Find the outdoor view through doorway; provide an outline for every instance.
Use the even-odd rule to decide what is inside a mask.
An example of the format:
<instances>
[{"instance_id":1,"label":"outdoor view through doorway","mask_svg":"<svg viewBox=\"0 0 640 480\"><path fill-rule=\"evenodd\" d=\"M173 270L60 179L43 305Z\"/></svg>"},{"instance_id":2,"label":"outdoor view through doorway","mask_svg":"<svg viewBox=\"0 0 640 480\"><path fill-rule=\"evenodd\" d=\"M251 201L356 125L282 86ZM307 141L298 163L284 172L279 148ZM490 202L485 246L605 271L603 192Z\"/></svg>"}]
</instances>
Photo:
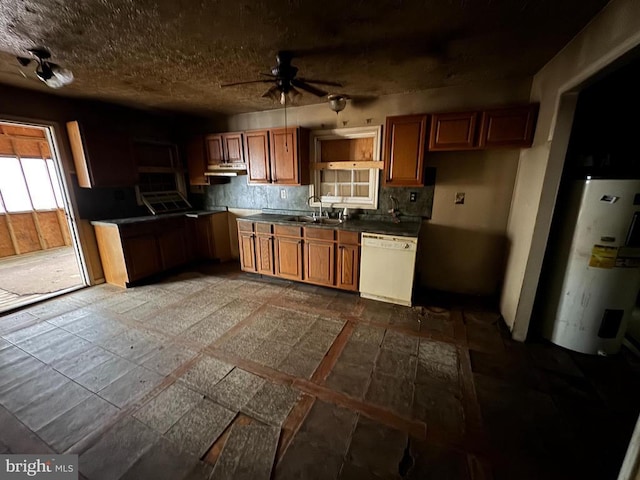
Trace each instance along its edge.
<instances>
[{"instance_id":1,"label":"outdoor view through doorway","mask_svg":"<svg viewBox=\"0 0 640 480\"><path fill-rule=\"evenodd\" d=\"M78 260L74 238L67 219L67 207L66 196L47 128L6 122L0 122L0 313L85 284Z\"/></svg>"}]
</instances>

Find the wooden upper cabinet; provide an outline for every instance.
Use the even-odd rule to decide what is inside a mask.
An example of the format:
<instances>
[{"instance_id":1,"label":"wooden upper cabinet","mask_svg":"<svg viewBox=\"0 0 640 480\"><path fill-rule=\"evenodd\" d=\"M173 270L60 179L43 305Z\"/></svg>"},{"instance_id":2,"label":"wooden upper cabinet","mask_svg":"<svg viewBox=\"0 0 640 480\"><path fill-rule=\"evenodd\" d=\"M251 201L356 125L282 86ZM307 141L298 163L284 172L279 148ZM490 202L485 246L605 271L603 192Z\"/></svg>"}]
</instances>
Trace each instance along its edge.
<instances>
[{"instance_id":1,"label":"wooden upper cabinet","mask_svg":"<svg viewBox=\"0 0 640 480\"><path fill-rule=\"evenodd\" d=\"M389 186L422 186L424 182L424 150L426 137L427 115L409 115L403 116L387 117L386 125L384 165L385 170L384 185Z\"/></svg>"},{"instance_id":2,"label":"wooden upper cabinet","mask_svg":"<svg viewBox=\"0 0 640 480\"><path fill-rule=\"evenodd\" d=\"M299 127L292 127L288 128L276 129L269 130L270 152L271 182L283 185L301 185L308 184L310 179L309 172L309 131Z\"/></svg>"},{"instance_id":3,"label":"wooden upper cabinet","mask_svg":"<svg viewBox=\"0 0 640 480\"><path fill-rule=\"evenodd\" d=\"M230 133L222 135L225 159L226 163L244 163L245 161L243 146L243 133Z\"/></svg>"},{"instance_id":4,"label":"wooden upper cabinet","mask_svg":"<svg viewBox=\"0 0 640 480\"><path fill-rule=\"evenodd\" d=\"M245 133L245 148L248 171L248 183L262 184L271 182L270 160L269 141L269 133L266 129L259 131L251 131Z\"/></svg>"},{"instance_id":5,"label":"wooden upper cabinet","mask_svg":"<svg viewBox=\"0 0 640 480\"><path fill-rule=\"evenodd\" d=\"M525 148L531 146L533 138L538 109L538 104L532 104L527 106L496 109L484 111L482 115L482 121L480 142L480 146L484 148L511 147L518 147Z\"/></svg>"},{"instance_id":6,"label":"wooden upper cabinet","mask_svg":"<svg viewBox=\"0 0 640 480\"><path fill-rule=\"evenodd\" d=\"M74 121L66 123L79 186L84 188L103 187L119 187L134 186L138 180L138 173L134 159L131 139L126 133L110 131L101 126L82 123Z\"/></svg>"},{"instance_id":7,"label":"wooden upper cabinet","mask_svg":"<svg viewBox=\"0 0 640 480\"><path fill-rule=\"evenodd\" d=\"M440 113L431 115L431 124L429 140L429 151L468 150L477 148L478 144L478 135L477 130L478 116L478 112L462 112L458 113Z\"/></svg>"},{"instance_id":8,"label":"wooden upper cabinet","mask_svg":"<svg viewBox=\"0 0 640 480\"><path fill-rule=\"evenodd\" d=\"M207 163L211 165L217 165L225 162L224 150L223 143L223 139L221 134L217 134L215 135L208 135L205 137L205 141L207 153Z\"/></svg>"},{"instance_id":9,"label":"wooden upper cabinet","mask_svg":"<svg viewBox=\"0 0 640 480\"><path fill-rule=\"evenodd\" d=\"M209 185L209 181L204 172L207 170L207 152L206 152L204 139L201 135L190 140L187 145L187 165L190 185Z\"/></svg>"},{"instance_id":10,"label":"wooden upper cabinet","mask_svg":"<svg viewBox=\"0 0 640 480\"><path fill-rule=\"evenodd\" d=\"M207 135L205 140L208 156L208 165L218 165L224 163L245 163L242 132L230 133Z\"/></svg>"}]
</instances>

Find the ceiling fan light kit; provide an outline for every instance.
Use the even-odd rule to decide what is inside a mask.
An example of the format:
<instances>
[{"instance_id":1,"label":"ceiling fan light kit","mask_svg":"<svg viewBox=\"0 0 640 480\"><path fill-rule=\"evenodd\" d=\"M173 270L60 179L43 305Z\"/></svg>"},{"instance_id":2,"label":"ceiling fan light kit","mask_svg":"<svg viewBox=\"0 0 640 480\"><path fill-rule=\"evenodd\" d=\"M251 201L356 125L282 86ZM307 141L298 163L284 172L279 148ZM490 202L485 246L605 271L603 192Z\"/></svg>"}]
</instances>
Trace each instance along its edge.
<instances>
[{"instance_id":1,"label":"ceiling fan light kit","mask_svg":"<svg viewBox=\"0 0 640 480\"><path fill-rule=\"evenodd\" d=\"M59 88L67 85L73 82L74 76L70 70L59 66L59 65L49 61L50 55L49 51L43 48L29 49L29 53L34 57L37 64L35 72L37 77L47 85L52 88ZM17 57L18 62L24 67L28 66L32 60L24 57Z\"/></svg>"},{"instance_id":2,"label":"ceiling fan light kit","mask_svg":"<svg viewBox=\"0 0 640 480\"><path fill-rule=\"evenodd\" d=\"M337 114L345 108L348 98L347 96L338 94L332 94L328 96L329 103L329 107Z\"/></svg>"}]
</instances>

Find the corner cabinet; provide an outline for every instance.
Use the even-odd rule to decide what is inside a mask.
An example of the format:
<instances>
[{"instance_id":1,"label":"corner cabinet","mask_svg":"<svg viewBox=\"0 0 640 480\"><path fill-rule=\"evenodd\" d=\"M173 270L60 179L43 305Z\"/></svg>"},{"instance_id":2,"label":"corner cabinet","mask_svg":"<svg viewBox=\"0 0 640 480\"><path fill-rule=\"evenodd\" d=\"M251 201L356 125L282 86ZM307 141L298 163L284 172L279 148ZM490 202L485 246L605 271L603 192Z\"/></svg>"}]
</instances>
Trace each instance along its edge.
<instances>
[{"instance_id":1,"label":"corner cabinet","mask_svg":"<svg viewBox=\"0 0 640 480\"><path fill-rule=\"evenodd\" d=\"M125 133L108 130L101 126L73 121L67 123L67 130L79 186L83 188L106 187L125 187L134 186L138 181L138 173L133 154L133 143L131 138Z\"/></svg>"},{"instance_id":2,"label":"corner cabinet","mask_svg":"<svg viewBox=\"0 0 640 480\"><path fill-rule=\"evenodd\" d=\"M428 115L408 115L404 116L387 117L386 124L384 161L384 186L424 186L424 158L426 134Z\"/></svg>"},{"instance_id":3,"label":"corner cabinet","mask_svg":"<svg viewBox=\"0 0 640 480\"><path fill-rule=\"evenodd\" d=\"M309 170L309 130L299 127L285 128L245 132L244 146L247 153L248 184L305 185L310 183Z\"/></svg>"}]
</instances>

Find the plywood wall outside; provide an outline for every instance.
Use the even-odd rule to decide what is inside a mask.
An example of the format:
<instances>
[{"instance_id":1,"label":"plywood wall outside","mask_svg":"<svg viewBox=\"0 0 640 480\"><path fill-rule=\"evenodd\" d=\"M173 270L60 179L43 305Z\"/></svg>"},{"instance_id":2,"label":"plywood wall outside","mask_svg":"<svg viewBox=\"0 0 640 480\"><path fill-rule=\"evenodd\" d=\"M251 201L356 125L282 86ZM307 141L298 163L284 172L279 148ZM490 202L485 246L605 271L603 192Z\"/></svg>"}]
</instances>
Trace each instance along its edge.
<instances>
[{"instance_id":1,"label":"plywood wall outside","mask_svg":"<svg viewBox=\"0 0 640 480\"><path fill-rule=\"evenodd\" d=\"M18 249L21 254L39 250L41 249L41 245L32 213L27 213L11 214L11 221Z\"/></svg>"},{"instance_id":2,"label":"plywood wall outside","mask_svg":"<svg viewBox=\"0 0 640 480\"><path fill-rule=\"evenodd\" d=\"M51 211L47 212L36 212L41 234L45 244L45 248L49 249L50 248L60 247L65 245L64 237L62 233L57 211Z\"/></svg>"},{"instance_id":3,"label":"plywood wall outside","mask_svg":"<svg viewBox=\"0 0 640 480\"><path fill-rule=\"evenodd\" d=\"M6 218L6 215L0 215L0 258L8 256L15 255L16 253L11 237Z\"/></svg>"}]
</instances>

